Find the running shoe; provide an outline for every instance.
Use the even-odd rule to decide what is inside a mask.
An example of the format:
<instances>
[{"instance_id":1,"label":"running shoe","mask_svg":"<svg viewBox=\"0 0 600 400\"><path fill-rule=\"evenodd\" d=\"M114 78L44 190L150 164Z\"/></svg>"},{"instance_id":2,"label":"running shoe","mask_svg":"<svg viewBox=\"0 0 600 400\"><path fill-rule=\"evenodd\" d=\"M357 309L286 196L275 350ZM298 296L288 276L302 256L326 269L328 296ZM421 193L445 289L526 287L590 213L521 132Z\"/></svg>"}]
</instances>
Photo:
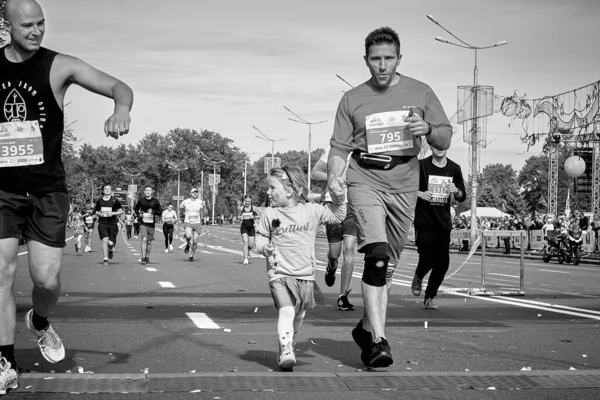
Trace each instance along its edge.
<instances>
[{"instance_id":1,"label":"running shoe","mask_svg":"<svg viewBox=\"0 0 600 400\"><path fill-rule=\"evenodd\" d=\"M361 354L361 359L365 365L369 367L376 368L384 368L389 366L393 363L393 359L391 354L391 350L388 341L384 338L381 337L376 339L376 341L372 343L369 349Z\"/></svg>"},{"instance_id":2,"label":"running shoe","mask_svg":"<svg viewBox=\"0 0 600 400\"><path fill-rule=\"evenodd\" d=\"M243 265L248 265L249 263L248 259L246 257L243 262Z\"/></svg>"},{"instance_id":3,"label":"running shoe","mask_svg":"<svg viewBox=\"0 0 600 400\"><path fill-rule=\"evenodd\" d=\"M141 259L141 265L146 265L146 260L143 256Z\"/></svg>"},{"instance_id":4,"label":"running shoe","mask_svg":"<svg viewBox=\"0 0 600 400\"><path fill-rule=\"evenodd\" d=\"M287 343L289 344L280 346L280 348L278 360L278 364L282 371L292 371L294 366L296 365L296 360L293 348L292 343Z\"/></svg>"},{"instance_id":5,"label":"running shoe","mask_svg":"<svg viewBox=\"0 0 600 400\"><path fill-rule=\"evenodd\" d=\"M190 249L190 244L188 243L185 248L184 251L185 254L188 254Z\"/></svg>"},{"instance_id":6,"label":"running shoe","mask_svg":"<svg viewBox=\"0 0 600 400\"><path fill-rule=\"evenodd\" d=\"M422 279L419 278L415 272L411 286L412 294L417 297L421 295L422 289Z\"/></svg>"},{"instance_id":7,"label":"running shoe","mask_svg":"<svg viewBox=\"0 0 600 400\"><path fill-rule=\"evenodd\" d=\"M338 296L337 304L338 310L345 311L352 311L354 310L354 306L348 301L348 296L352 289L348 289L344 294Z\"/></svg>"},{"instance_id":8,"label":"running shoe","mask_svg":"<svg viewBox=\"0 0 600 400\"><path fill-rule=\"evenodd\" d=\"M108 259L105 258L103 261L103 265L108 266Z\"/></svg>"},{"instance_id":9,"label":"running shoe","mask_svg":"<svg viewBox=\"0 0 600 400\"><path fill-rule=\"evenodd\" d=\"M336 259L334 260L328 260L328 265L326 271L325 278L325 282L327 286L331 287L334 285L336 278L336 272L338 265L338 260Z\"/></svg>"},{"instance_id":10,"label":"running shoe","mask_svg":"<svg viewBox=\"0 0 600 400\"><path fill-rule=\"evenodd\" d=\"M430 310L437 310L438 308L433 299L434 298L426 297L424 301L424 308Z\"/></svg>"},{"instance_id":11,"label":"running shoe","mask_svg":"<svg viewBox=\"0 0 600 400\"><path fill-rule=\"evenodd\" d=\"M352 337L355 342L363 352L369 349L372 342L372 336L371 332L366 331L362 326L362 318L358 323L356 327L352 331Z\"/></svg>"},{"instance_id":12,"label":"running shoe","mask_svg":"<svg viewBox=\"0 0 600 400\"><path fill-rule=\"evenodd\" d=\"M109 244L108 251L108 255L109 259L113 259L114 251L114 246L110 246Z\"/></svg>"},{"instance_id":13,"label":"running shoe","mask_svg":"<svg viewBox=\"0 0 600 400\"><path fill-rule=\"evenodd\" d=\"M18 376L17 371L11 368L11 363L6 360L3 356L0 360L0 395L5 395L8 389L18 389Z\"/></svg>"},{"instance_id":14,"label":"running shoe","mask_svg":"<svg viewBox=\"0 0 600 400\"><path fill-rule=\"evenodd\" d=\"M91 250L92 249L88 246L85 247L85 252L90 252Z\"/></svg>"},{"instance_id":15,"label":"running shoe","mask_svg":"<svg viewBox=\"0 0 600 400\"><path fill-rule=\"evenodd\" d=\"M146 264L150 264L150 262L149 257L147 257L145 258Z\"/></svg>"},{"instance_id":16,"label":"running shoe","mask_svg":"<svg viewBox=\"0 0 600 400\"><path fill-rule=\"evenodd\" d=\"M164 253L168 253L169 251L168 247L167 249L165 249Z\"/></svg>"},{"instance_id":17,"label":"running shoe","mask_svg":"<svg viewBox=\"0 0 600 400\"><path fill-rule=\"evenodd\" d=\"M48 327L44 330L39 331L34 328L32 320L33 310L32 308L25 316L25 323L30 332L38 338L38 345L43 356L49 363L57 363L61 361L65 358L65 349L60 338L49 323Z\"/></svg>"},{"instance_id":18,"label":"running shoe","mask_svg":"<svg viewBox=\"0 0 600 400\"><path fill-rule=\"evenodd\" d=\"M193 262L193 256L189 256L189 262Z\"/></svg>"},{"instance_id":19,"label":"running shoe","mask_svg":"<svg viewBox=\"0 0 600 400\"><path fill-rule=\"evenodd\" d=\"M171 252L173 252L173 246L171 245L169 245L169 249L167 249Z\"/></svg>"}]
</instances>

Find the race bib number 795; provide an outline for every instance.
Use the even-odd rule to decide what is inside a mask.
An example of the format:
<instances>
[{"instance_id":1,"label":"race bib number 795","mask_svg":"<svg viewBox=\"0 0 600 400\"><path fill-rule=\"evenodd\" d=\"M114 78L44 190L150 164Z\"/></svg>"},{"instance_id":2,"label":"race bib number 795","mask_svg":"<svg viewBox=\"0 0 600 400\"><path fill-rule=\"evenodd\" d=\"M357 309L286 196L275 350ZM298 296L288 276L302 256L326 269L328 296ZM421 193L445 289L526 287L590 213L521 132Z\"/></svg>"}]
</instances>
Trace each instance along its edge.
<instances>
[{"instance_id":1,"label":"race bib number 795","mask_svg":"<svg viewBox=\"0 0 600 400\"><path fill-rule=\"evenodd\" d=\"M0 123L0 167L12 167L43 164L44 160L43 153L43 143L38 121L26 121L20 122L19 121Z\"/></svg>"},{"instance_id":2,"label":"race bib number 795","mask_svg":"<svg viewBox=\"0 0 600 400\"><path fill-rule=\"evenodd\" d=\"M366 117L365 122L368 149L368 153L379 153L409 149L413 148L414 142L414 137L410 133L404 118L409 116L409 110L396 111L373 114Z\"/></svg>"}]
</instances>

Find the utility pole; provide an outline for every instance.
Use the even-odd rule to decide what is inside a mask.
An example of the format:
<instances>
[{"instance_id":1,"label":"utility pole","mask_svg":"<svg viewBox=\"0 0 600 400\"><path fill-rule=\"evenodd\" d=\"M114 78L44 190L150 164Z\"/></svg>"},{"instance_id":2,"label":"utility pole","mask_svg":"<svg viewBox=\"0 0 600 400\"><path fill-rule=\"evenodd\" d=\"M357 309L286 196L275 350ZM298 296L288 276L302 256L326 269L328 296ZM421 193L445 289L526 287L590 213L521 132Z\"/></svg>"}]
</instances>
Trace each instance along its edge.
<instances>
[{"instance_id":1,"label":"utility pole","mask_svg":"<svg viewBox=\"0 0 600 400\"><path fill-rule=\"evenodd\" d=\"M255 126L253 124L252 127L262 135L262 137L257 135L254 136L256 137L263 140L270 141L272 146L271 157L271 168L274 168L274 142L277 141L283 141L287 139L272 139L266 135Z\"/></svg>"},{"instance_id":2,"label":"utility pole","mask_svg":"<svg viewBox=\"0 0 600 400\"><path fill-rule=\"evenodd\" d=\"M188 169L188 167L183 168L179 168L177 165L172 162L168 160L167 161L167 167L171 169L177 171L178 176L177 187L177 214L179 215L180 195L180 172Z\"/></svg>"},{"instance_id":3,"label":"utility pole","mask_svg":"<svg viewBox=\"0 0 600 400\"><path fill-rule=\"evenodd\" d=\"M133 213L134 203L134 195L133 191L134 181L134 177L137 177L141 175L141 173L134 174L128 173L122 166L121 168L122 172L126 175L131 177L131 183L132 189L130 194L131 198L131 210Z\"/></svg>"},{"instance_id":4,"label":"utility pole","mask_svg":"<svg viewBox=\"0 0 600 400\"><path fill-rule=\"evenodd\" d=\"M312 167L311 164L311 143L312 129L312 125L322 124L328 120L324 120L316 122L309 122L299 116L284 105L283 107L298 119L288 118L288 119L294 122L304 124L309 126L308 147L308 171L307 175L308 191L309 195L311 192L311 180L310 175Z\"/></svg>"},{"instance_id":5,"label":"utility pole","mask_svg":"<svg viewBox=\"0 0 600 400\"><path fill-rule=\"evenodd\" d=\"M223 158L223 160L216 161L209 159L201 150L200 152L204 157L203 159L208 162L213 164L213 177L212 200L212 224L215 224L215 219L216 197L216 189L218 182L217 183L216 166L219 163L227 162Z\"/></svg>"},{"instance_id":6,"label":"utility pole","mask_svg":"<svg viewBox=\"0 0 600 400\"><path fill-rule=\"evenodd\" d=\"M477 180L478 150L479 142L478 138L479 134L478 121L479 114L478 109L478 90L479 92L478 81L477 51L506 45L508 41L502 41L492 45L479 47L471 45L462 40L440 24L432 15L427 15L428 19L458 40L461 44L455 43L440 37L435 37L436 41L471 50L474 50L474 68L473 73L472 102L471 139L470 137L471 149L471 227L470 232L471 240L470 242L473 247L477 237Z\"/></svg>"}]
</instances>

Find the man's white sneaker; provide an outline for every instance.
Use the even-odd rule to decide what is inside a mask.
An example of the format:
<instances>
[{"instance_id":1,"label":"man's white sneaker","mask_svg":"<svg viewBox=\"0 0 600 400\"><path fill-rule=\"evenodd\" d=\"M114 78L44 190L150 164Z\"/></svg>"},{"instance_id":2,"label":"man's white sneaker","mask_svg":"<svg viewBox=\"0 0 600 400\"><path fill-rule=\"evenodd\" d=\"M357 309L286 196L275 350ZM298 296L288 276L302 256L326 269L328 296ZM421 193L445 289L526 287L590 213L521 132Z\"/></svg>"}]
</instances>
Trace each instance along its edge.
<instances>
[{"instance_id":1,"label":"man's white sneaker","mask_svg":"<svg viewBox=\"0 0 600 400\"><path fill-rule=\"evenodd\" d=\"M173 252L173 245L169 245L169 251Z\"/></svg>"},{"instance_id":2,"label":"man's white sneaker","mask_svg":"<svg viewBox=\"0 0 600 400\"><path fill-rule=\"evenodd\" d=\"M281 345L280 354L278 358L278 364L280 368L284 371L292 371L294 366L296 365L296 361L292 345L290 342L289 344L282 346Z\"/></svg>"},{"instance_id":3,"label":"man's white sneaker","mask_svg":"<svg viewBox=\"0 0 600 400\"><path fill-rule=\"evenodd\" d=\"M43 356L49 363L57 363L61 361L65 358L65 350L61 340L50 324L48 326L46 330L39 331L34 328L32 320L33 310L32 308L25 316L25 323L30 332L38 338L38 345Z\"/></svg>"},{"instance_id":4,"label":"man's white sneaker","mask_svg":"<svg viewBox=\"0 0 600 400\"><path fill-rule=\"evenodd\" d=\"M92 249L88 246L85 247L85 252L90 252L91 250Z\"/></svg>"},{"instance_id":5,"label":"man's white sneaker","mask_svg":"<svg viewBox=\"0 0 600 400\"><path fill-rule=\"evenodd\" d=\"M169 251L169 249L165 249L164 253L168 253Z\"/></svg>"},{"instance_id":6,"label":"man's white sneaker","mask_svg":"<svg viewBox=\"0 0 600 400\"><path fill-rule=\"evenodd\" d=\"M245 258L243 262L243 265L248 265L248 263L249 263L247 258Z\"/></svg>"},{"instance_id":7,"label":"man's white sneaker","mask_svg":"<svg viewBox=\"0 0 600 400\"><path fill-rule=\"evenodd\" d=\"M18 375L16 371L11 368L11 363L6 360L3 356L0 360L0 395L5 395L8 389L18 389Z\"/></svg>"}]
</instances>

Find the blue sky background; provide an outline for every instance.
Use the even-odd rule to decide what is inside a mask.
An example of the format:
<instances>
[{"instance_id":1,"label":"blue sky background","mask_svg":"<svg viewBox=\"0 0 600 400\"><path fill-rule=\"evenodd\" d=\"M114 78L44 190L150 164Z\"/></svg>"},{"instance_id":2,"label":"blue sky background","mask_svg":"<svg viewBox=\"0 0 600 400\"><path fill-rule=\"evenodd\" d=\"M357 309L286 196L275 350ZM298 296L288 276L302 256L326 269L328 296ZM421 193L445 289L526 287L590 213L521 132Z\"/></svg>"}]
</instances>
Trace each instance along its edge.
<instances>
[{"instance_id":1,"label":"blue sky background","mask_svg":"<svg viewBox=\"0 0 600 400\"><path fill-rule=\"evenodd\" d=\"M438 95L450 118L457 109L457 86L471 84L473 79L473 52L435 41L436 36L451 37L425 17L431 13L439 22L466 42L481 46L507 40L509 45L478 52L479 84L495 86L495 94L507 96L516 91L530 99L561 93L600 80L599 48L600 26L600 0L492 0L366 1L200 0L40 0L48 22L44 46L75 56L127 82L135 91L131 133L118 142L103 135L103 121L113 112L110 101L74 87L67 93L68 114L80 139L95 146L134 143L150 132L164 133L176 127L214 130L231 139L254 160L271 149L270 143L255 138L254 125L273 138L287 140L275 143L275 151L308 149L308 127L288 121L284 104L307 120L329 120L313 128L312 148L326 147L332 132L335 111L346 85L336 77L337 73L355 85L369 78L363 59L365 36L373 29L387 25L397 30L401 38L403 59L398 71L428 83ZM528 152L519 139L519 124L508 125L511 120L498 114L488 118L488 148L481 151L481 168L489 163L511 164L519 171L527 157L539 154L539 147ZM466 177L468 173L468 152L459 128L448 156L460 164Z\"/></svg>"}]
</instances>

